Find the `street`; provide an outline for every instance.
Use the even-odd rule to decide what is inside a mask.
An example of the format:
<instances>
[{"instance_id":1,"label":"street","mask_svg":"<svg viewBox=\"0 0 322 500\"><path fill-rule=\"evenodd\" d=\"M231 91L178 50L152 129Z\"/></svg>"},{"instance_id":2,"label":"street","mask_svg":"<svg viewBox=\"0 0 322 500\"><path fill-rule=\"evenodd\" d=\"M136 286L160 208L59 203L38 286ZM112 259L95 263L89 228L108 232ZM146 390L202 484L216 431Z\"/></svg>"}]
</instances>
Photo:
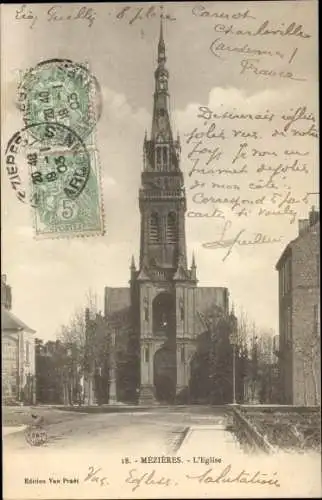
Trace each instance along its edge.
<instances>
[{"instance_id":1,"label":"street","mask_svg":"<svg viewBox=\"0 0 322 500\"><path fill-rule=\"evenodd\" d=\"M77 411L43 408L23 409L44 417L44 427L49 440L41 446L32 446L27 442L24 431L4 436L4 489L6 498L57 498L62 496L70 498L180 498L216 496L226 497L269 496L274 497L303 494L309 490L313 495L320 493L319 473L320 467L320 458L318 453L305 455L277 452L273 456L262 453L253 454L245 453L231 430L231 409L227 407L162 407L131 410L127 408L112 413L111 409L97 408L89 414L82 408ZM22 420L27 421L29 416L25 413Z\"/></svg>"},{"instance_id":2,"label":"street","mask_svg":"<svg viewBox=\"0 0 322 500\"><path fill-rule=\"evenodd\" d=\"M184 408L161 408L136 412L125 411L114 413L88 413L57 410L34 409L32 413L44 414L44 426L48 435L48 441L45 447L49 450L73 450L81 448L102 450L133 455L144 450L144 454L169 454L177 452L181 446L189 455L189 450L193 448L199 453L206 453L205 446L210 449L212 440L225 444L236 452L241 451L232 433L224 430L229 418L227 412L221 408L217 410L201 407ZM24 438L24 431L6 436L6 446L11 450L29 450L30 446ZM25 417L23 421L27 423L29 419Z\"/></svg>"}]
</instances>

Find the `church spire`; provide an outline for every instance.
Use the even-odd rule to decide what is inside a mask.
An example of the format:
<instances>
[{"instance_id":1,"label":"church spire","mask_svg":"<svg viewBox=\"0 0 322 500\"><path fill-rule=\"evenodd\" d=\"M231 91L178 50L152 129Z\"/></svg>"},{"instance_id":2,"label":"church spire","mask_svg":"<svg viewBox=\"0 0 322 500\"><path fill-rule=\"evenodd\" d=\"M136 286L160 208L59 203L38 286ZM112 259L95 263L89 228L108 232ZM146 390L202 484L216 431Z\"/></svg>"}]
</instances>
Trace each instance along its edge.
<instances>
[{"instance_id":1,"label":"church spire","mask_svg":"<svg viewBox=\"0 0 322 500\"><path fill-rule=\"evenodd\" d=\"M183 174L180 168L180 144L178 140L174 140L171 126L168 87L169 73L165 66L166 60L164 17L161 13L160 26L160 32L156 44L157 67L154 72L155 82L155 89L153 101L153 111L152 126L150 138L144 137L144 166L141 178L142 183L139 193L139 203L141 215L141 242L138 280L157 279L162 281L170 279L183 280L191 280L190 271L187 267L185 229L185 221L186 201Z\"/></svg>"},{"instance_id":2,"label":"church spire","mask_svg":"<svg viewBox=\"0 0 322 500\"><path fill-rule=\"evenodd\" d=\"M163 64L166 62L165 45L163 34L163 13L161 10L160 23L160 34L158 48L158 65Z\"/></svg>"},{"instance_id":3,"label":"church spire","mask_svg":"<svg viewBox=\"0 0 322 500\"><path fill-rule=\"evenodd\" d=\"M164 17L161 11L160 28L160 32L158 46L157 59L158 65L155 71L155 81L154 104L152 128L151 137L152 141L169 144L173 142L172 132L170 120L168 82L169 78L169 73L165 66L166 60L166 56L164 36L164 25L163 27ZM167 161L161 163L168 163ZM164 157L166 159L166 153Z\"/></svg>"}]
</instances>

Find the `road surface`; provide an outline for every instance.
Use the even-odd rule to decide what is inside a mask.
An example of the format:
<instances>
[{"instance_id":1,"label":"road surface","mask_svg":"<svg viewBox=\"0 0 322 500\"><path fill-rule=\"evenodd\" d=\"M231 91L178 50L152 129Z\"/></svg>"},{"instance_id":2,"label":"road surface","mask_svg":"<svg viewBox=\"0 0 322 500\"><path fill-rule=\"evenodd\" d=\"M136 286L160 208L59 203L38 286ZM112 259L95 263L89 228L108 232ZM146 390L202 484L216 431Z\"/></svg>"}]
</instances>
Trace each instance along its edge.
<instances>
[{"instance_id":1,"label":"road surface","mask_svg":"<svg viewBox=\"0 0 322 500\"><path fill-rule=\"evenodd\" d=\"M228 452L241 453L241 450L233 434L225 429L230 418L229 412L222 408L216 409L204 407L192 408L160 408L156 410L144 410L140 412L98 413L69 412L54 409L44 417L44 427L48 435L47 449L73 450L81 448L96 450L108 450L120 453L137 453L144 448L145 454L153 453L158 455L176 453L180 449L189 454L193 449L195 453L210 453L216 442L216 449L226 447ZM31 448L25 439L23 431L5 436L5 448L22 452Z\"/></svg>"},{"instance_id":2,"label":"road surface","mask_svg":"<svg viewBox=\"0 0 322 500\"><path fill-rule=\"evenodd\" d=\"M24 432L9 434L3 437L4 460L4 486L5 498L25 499L30 498L180 498L284 497L295 496L320 496L320 458L318 454L308 456L277 454L270 456L264 454L250 455L243 451L230 429L231 420L229 408L183 407L149 409L111 413L103 412L87 413L49 409L35 409L39 414L43 413L48 441L43 446L32 446L26 441ZM24 415L24 422L28 421L28 416Z\"/></svg>"}]
</instances>

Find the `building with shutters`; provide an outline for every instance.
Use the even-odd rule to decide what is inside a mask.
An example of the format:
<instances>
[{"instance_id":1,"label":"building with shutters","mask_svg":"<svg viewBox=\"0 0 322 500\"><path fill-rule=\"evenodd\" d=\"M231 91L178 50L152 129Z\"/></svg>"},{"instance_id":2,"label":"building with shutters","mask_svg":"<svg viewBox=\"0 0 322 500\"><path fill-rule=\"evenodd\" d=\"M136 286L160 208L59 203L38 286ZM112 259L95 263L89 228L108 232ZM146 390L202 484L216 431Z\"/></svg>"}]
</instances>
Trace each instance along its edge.
<instances>
[{"instance_id":1,"label":"building with shutters","mask_svg":"<svg viewBox=\"0 0 322 500\"><path fill-rule=\"evenodd\" d=\"M35 403L36 393L35 364L35 346L34 337L35 331L30 328L16 316L11 312L12 300L11 288L7 283L6 275L1 275L1 314L2 318L1 333L2 361L2 398L3 404L13 404L19 402L23 402L27 404Z\"/></svg>"},{"instance_id":2,"label":"building with shutters","mask_svg":"<svg viewBox=\"0 0 322 500\"><path fill-rule=\"evenodd\" d=\"M298 236L287 245L276 265L279 276L279 357L282 397L282 402L287 404L312 406L320 404L321 398L320 349L320 225L319 212L313 208L309 214L309 219L299 220L299 227Z\"/></svg>"}]
</instances>

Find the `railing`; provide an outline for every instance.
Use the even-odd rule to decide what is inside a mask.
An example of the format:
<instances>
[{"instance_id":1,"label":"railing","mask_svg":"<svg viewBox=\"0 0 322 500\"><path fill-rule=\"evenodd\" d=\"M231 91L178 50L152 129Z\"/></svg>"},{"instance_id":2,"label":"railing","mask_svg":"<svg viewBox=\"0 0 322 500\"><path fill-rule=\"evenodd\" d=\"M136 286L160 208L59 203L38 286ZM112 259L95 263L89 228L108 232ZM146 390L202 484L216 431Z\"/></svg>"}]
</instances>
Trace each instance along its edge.
<instances>
[{"instance_id":1,"label":"railing","mask_svg":"<svg viewBox=\"0 0 322 500\"><path fill-rule=\"evenodd\" d=\"M149 270L149 273L152 279L157 279L163 281L165 281L170 278L170 275L168 271L162 270L157 270L153 269L155 270Z\"/></svg>"},{"instance_id":2,"label":"railing","mask_svg":"<svg viewBox=\"0 0 322 500\"><path fill-rule=\"evenodd\" d=\"M184 190L150 190L140 189L139 191L139 195L140 199L165 199L170 198L170 199L175 197L179 199L185 199L185 194Z\"/></svg>"},{"instance_id":3,"label":"railing","mask_svg":"<svg viewBox=\"0 0 322 500\"><path fill-rule=\"evenodd\" d=\"M234 422L234 429L237 437L242 446L246 447L250 451L262 451L266 453L271 453L275 451L275 447L272 446L268 441L265 436L261 435L258 431L238 409L237 407L233 406L232 410Z\"/></svg>"}]
</instances>

